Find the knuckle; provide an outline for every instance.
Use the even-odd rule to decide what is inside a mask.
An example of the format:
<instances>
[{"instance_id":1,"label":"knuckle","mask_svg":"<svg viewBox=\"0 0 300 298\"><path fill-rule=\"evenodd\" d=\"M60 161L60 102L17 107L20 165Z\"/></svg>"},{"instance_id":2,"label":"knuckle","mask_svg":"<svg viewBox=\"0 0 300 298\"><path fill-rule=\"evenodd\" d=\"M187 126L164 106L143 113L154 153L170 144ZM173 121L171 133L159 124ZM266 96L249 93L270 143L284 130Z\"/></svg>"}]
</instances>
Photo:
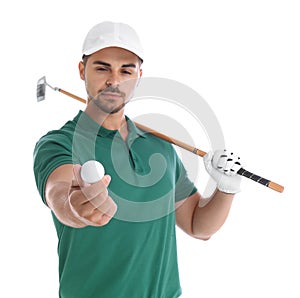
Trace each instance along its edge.
<instances>
[{"instance_id":1,"label":"knuckle","mask_svg":"<svg viewBox=\"0 0 300 298\"><path fill-rule=\"evenodd\" d=\"M103 183L99 184L96 184L86 188L84 191L85 194L89 199L97 197L106 198L108 195L108 190Z\"/></svg>"},{"instance_id":2,"label":"knuckle","mask_svg":"<svg viewBox=\"0 0 300 298\"><path fill-rule=\"evenodd\" d=\"M98 198L100 205L104 204L108 201L110 197L109 198L108 190L106 189L98 195Z\"/></svg>"},{"instance_id":3,"label":"knuckle","mask_svg":"<svg viewBox=\"0 0 300 298\"><path fill-rule=\"evenodd\" d=\"M102 197L107 198L109 197L108 191L107 187L106 189L105 187L101 193Z\"/></svg>"},{"instance_id":4,"label":"knuckle","mask_svg":"<svg viewBox=\"0 0 300 298\"><path fill-rule=\"evenodd\" d=\"M107 225L117 211L117 205L114 201L109 195L107 187L102 186L100 191L99 185L98 188L93 188L87 187L83 189L79 190L74 190L69 196L69 204L76 218L84 221L85 225L98 226Z\"/></svg>"},{"instance_id":5,"label":"knuckle","mask_svg":"<svg viewBox=\"0 0 300 298\"><path fill-rule=\"evenodd\" d=\"M112 208L115 214L116 210L117 212L118 207L116 203L112 200Z\"/></svg>"},{"instance_id":6,"label":"knuckle","mask_svg":"<svg viewBox=\"0 0 300 298\"><path fill-rule=\"evenodd\" d=\"M76 211L79 216L83 218L87 218L87 220L90 214L90 212L86 209L88 208L82 207L76 210Z\"/></svg>"},{"instance_id":7,"label":"knuckle","mask_svg":"<svg viewBox=\"0 0 300 298\"><path fill-rule=\"evenodd\" d=\"M91 222L95 223L95 225L102 226L107 224L111 219L111 217L105 214L101 213L102 214L96 213L94 213L90 216L89 216L88 220Z\"/></svg>"},{"instance_id":8,"label":"knuckle","mask_svg":"<svg viewBox=\"0 0 300 298\"><path fill-rule=\"evenodd\" d=\"M103 215L99 221L99 225L102 226L106 225L107 224L108 224L111 219L111 217L104 215Z\"/></svg>"},{"instance_id":9,"label":"knuckle","mask_svg":"<svg viewBox=\"0 0 300 298\"><path fill-rule=\"evenodd\" d=\"M73 191L69 196L69 202L70 206L74 207L74 208L80 204L80 191Z\"/></svg>"}]
</instances>

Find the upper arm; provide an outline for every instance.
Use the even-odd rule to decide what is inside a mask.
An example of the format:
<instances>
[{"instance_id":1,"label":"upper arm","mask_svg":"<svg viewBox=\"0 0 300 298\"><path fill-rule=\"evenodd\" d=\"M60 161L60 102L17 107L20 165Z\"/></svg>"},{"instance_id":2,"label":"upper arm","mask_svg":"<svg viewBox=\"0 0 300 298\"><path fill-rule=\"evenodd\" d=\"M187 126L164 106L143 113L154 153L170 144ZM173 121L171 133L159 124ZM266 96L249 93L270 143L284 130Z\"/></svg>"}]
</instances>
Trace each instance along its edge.
<instances>
[{"instance_id":1,"label":"upper arm","mask_svg":"<svg viewBox=\"0 0 300 298\"><path fill-rule=\"evenodd\" d=\"M45 204L47 204L46 197L46 182L53 180L49 177L53 174L51 173L57 172L60 167L64 165L69 165L74 163L74 155L72 152L72 138L68 135L62 132L58 131L52 131L42 137L36 144L34 149L33 158L34 160L33 167L35 178L37 188L42 199ZM77 158L75 161L77 162Z\"/></svg>"},{"instance_id":2,"label":"upper arm","mask_svg":"<svg viewBox=\"0 0 300 298\"><path fill-rule=\"evenodd\" d=\"M199 192L195 192L194 194L183 200L176 203L176 223L178 227L179 227L185 232L189 235L194 237L193 230L193 214L194 216L195 209L198 205L201 198Z\"/></svg>"}]
</instances>

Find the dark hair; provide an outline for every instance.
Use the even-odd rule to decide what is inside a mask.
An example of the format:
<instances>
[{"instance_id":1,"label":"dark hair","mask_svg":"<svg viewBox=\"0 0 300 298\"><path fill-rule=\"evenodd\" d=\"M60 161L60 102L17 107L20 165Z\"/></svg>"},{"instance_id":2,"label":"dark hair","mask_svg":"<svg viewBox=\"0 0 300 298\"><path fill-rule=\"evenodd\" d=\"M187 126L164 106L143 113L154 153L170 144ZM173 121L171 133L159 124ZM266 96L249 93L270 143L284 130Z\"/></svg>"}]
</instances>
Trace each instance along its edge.
<instances>
[{"instance_id":1,"label":"dark hair","mask_svg":"<svg viewBox=\"0 0 300 298\"><path fill-rule=\"evenodd\" d=\"M86 65L87 61L90 56L91 55L83 55L82 57L82 61L84 65L85 67Z\"/></svg>"}]
</instances>

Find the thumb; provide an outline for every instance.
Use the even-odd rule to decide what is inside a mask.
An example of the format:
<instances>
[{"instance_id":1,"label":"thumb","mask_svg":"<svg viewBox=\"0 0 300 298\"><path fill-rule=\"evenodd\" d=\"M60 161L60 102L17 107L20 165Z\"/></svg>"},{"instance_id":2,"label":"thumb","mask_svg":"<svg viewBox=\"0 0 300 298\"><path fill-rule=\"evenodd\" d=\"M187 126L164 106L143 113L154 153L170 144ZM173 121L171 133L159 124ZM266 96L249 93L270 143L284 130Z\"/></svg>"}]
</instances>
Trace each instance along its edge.
<instances>
[{"instance_id":1,"label":"thumb","mask_svg":"<svg viewBox=\"0 0 300 298\"><path fill-rule=\"evenodd\" d=\"M82 179L81 175L80 170L81 172L81 165L77 164L76 163L73 167L73 172L75 179L76 182L77 180L78 186L83 187L89 185Z\"/></svg>"},{"instance_id":2,"label":"thumb","mask_svg":"<svg viewBox=\"0 0 300 298\"><path fill-rule=\"evenodd\" d=\"M205 167L207 170L208 171L210 171L212 167L212 166L211 162L213 157L213 153L214 152L210 151L203 157L203 160Z\"/></svg>"},{"instance_id":3,"label":"thumb","mask_svg":"<svg viewBox=\"0 0 300 298\"><path fill-rule=\"evenodd\" d=\"M107 186L109 185L111 180L111 176L109 175L104 175L104 176L101 180L105 186L105 187L109 187Z\"/></svg>"}]
</instances>

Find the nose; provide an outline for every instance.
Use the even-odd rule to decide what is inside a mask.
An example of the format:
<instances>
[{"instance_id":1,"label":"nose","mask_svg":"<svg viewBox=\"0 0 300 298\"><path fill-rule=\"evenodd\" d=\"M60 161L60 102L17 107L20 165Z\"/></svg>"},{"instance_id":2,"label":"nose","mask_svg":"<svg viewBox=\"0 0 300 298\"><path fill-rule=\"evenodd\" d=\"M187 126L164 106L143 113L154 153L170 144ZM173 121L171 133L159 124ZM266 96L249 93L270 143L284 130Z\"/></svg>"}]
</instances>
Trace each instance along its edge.
<instances>
[{"instance_id":1,"label":"nose","mask_svg":"<svg viewBox=\"0 0 300 298\"><path fill-rule=\"evenodd\" d=\"M116 74L112 74L107 78L106 83L107 87L111 86L115 87L119 86L120 82L120 79L118 75Z\"/></svg>"}]
</instances>

